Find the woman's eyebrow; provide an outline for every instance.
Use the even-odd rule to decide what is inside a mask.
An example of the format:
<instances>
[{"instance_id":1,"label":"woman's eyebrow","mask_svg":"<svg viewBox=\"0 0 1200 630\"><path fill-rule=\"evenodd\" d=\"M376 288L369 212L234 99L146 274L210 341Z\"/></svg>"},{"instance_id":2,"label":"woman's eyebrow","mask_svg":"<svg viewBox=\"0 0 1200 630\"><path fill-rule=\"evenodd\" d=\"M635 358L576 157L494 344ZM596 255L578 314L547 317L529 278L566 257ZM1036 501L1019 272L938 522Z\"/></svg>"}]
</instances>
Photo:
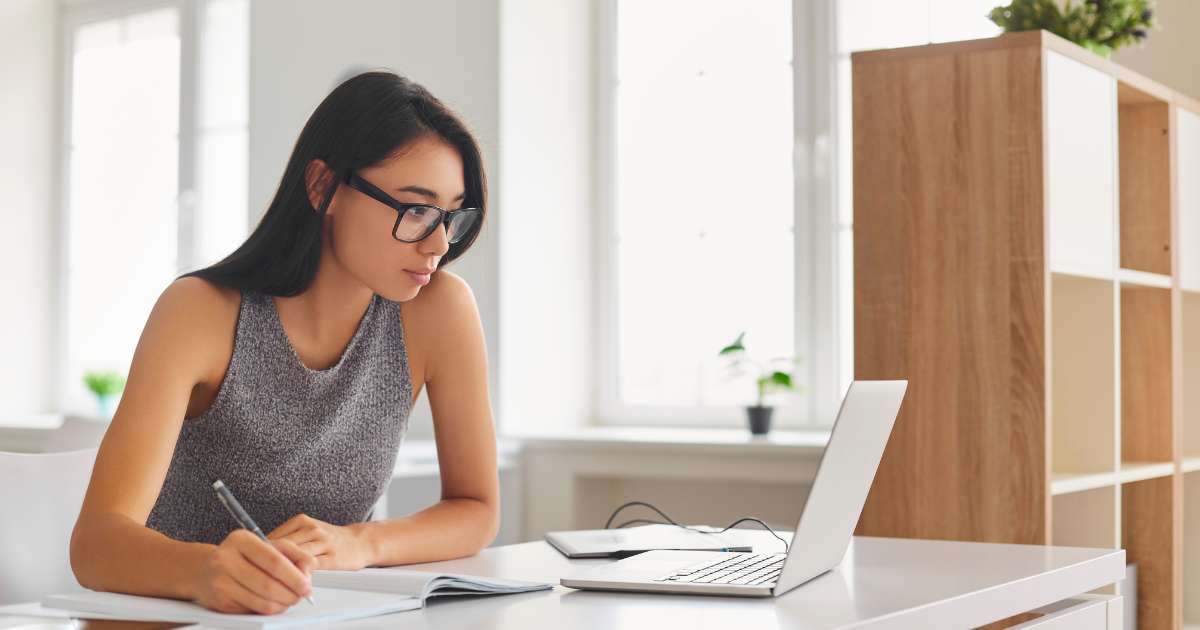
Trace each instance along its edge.
<instances>
[{"instance_id":1,"label":"woman's eyebrow","mask_svg":"<svg viewBox=\"0 0 1200 630\"><path fill-rule=\"evenodd\" d=\"M411 192L428 198L432 200L437 200L438 196L435 192L423 187L414 185L409 185L396 190L403 192ZM465 191L457 196L451 201L460 201L465 199Z\"/></svg>"}]
</instances>

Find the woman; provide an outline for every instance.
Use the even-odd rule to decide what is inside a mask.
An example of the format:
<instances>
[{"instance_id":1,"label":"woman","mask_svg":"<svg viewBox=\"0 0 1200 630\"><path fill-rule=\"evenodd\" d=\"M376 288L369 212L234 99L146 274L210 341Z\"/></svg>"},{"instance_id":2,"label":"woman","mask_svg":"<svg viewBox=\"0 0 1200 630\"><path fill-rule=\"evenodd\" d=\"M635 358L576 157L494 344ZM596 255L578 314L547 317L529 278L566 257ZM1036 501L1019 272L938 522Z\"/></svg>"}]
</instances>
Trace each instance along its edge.
<instances>
[{"instance_id":1,"label":"woman","mask_svg":"<svg viewBox=\"0 0 1200 630\"><path fill-rule=\"evenodd\" d=\"M188 599L222 612L278 613L310 593L313 568L346 569L432 561L474 554L493 540L498 528L499 498L494 431L488 397L484 337L473 294L462 278L441 268L466 253L483 224L487 185L477 143L458 118L424 88L390 72L365 72L343 82L324 99L302 129L270 207L245 243L219 264L178 277L158 298L135 350L126 389L102 443L71 542L71 564L80 584L93 589ZM410 410L427 383L441 469L442 501L404 518L368 522L370 510L388 485ZM238 527L216 497L211 485L221 478L268 537L269 543Z\"/></svg>"}]
</instances>

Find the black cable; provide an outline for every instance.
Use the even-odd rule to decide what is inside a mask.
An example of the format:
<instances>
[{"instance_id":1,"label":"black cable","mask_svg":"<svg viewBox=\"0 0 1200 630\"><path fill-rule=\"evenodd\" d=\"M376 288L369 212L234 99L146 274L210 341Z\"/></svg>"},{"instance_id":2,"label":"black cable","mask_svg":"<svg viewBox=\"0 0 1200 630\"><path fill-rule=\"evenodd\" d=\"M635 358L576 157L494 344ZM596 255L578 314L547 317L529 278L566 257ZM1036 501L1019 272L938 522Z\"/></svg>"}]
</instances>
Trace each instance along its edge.
<instances>
[{"instance_id":1,"label":"black cable","mask_svg":"<svg viewBox=\"0 0 1200 630\"><path fill-rule=\"evenodd\" d=\"M634 520L627 521L613 528L619 529L630 525L637 524L668 524L668 523L646 519L632 519Z\"/></svg>"},{"instance_id":2,"label":"black cable","mask_svg":"<svg viewBox=\"0 0 1200 630\"><path fill-rule=\"evenodd\" d=\"M753 517L742 517L716 533L721 533L729 529L742 522L749 521L755 522L761 525L773 536L781 541L785 546L785 553L787 553L789 549L789 543L777 534L774 531L771 527L761 520Z\"/></svg>"},{"instance_id":3,"label":"black cable","mask_svg":"<svg viewBox=\"0 0 1200 630\"><path fill-rule=\"evenodd\" d=\"M682 528L707 534L722 533L743 522L750 521L760 524L773 536L783 542L786 554L790 546L785 539L781 537L768 525L760 519L752 517L741 517L721 530L714 532L683 525L675 521L658 508L646 502L640 501L630 501L618 507L610 516L603 529L609 529L613 521L619 512L628 507L635 506L642 506L652 510L665 519L668 523ZM633 523L665 524L647 519L634 519L621 524L616 528L622 528Z\"/></svg>"},{"instance_id":4,"label":"black cable","mask_svg":"<svg viewBox=\"0 0 1200 630\"><path fill-rule=\"evenodd\" d=\"M680 524L676 522L656 507L648 503L641 501L630 501L618 507L610 516L603 529L610 529L612 522L620 511L628 507L635 506L641 506L646 507L654 511L671 524L688 529L693 529L696 531L701 531Z\"/></svg>"}]
</instances>

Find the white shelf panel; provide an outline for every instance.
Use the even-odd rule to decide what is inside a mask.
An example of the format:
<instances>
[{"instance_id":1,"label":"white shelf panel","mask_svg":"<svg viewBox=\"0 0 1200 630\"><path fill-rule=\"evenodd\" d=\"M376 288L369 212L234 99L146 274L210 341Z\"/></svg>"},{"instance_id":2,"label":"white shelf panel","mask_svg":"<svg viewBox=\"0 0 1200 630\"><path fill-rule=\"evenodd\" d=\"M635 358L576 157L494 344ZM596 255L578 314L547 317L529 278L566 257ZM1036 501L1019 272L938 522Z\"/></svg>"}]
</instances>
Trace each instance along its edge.
<instances>
[{"instance_id":1,"label":"white shelf panel","mask_svg":"<svg viewBox=\"0 0 1200 630\"><path fill-rule=\"evenodd\" d=\"M1174 462L1156 462L1152 463L1134 462L1124 462L1116 475L1120 483L1124 483L1171 476L1174 472Z\"/></svg>"},{"instance_id":2,"label":"white shelf panel","mask_svg":"<svg viewBox=\"0 0 1200 630\"><path fill-rule=\"evenodd\" d=\"M1172 284L1172 280L1171 276L1160 274L1128 269L1120 269L1117 274L1117 278L1122 284L1164 288L1171 288Z\"/></svg>"},{"instance_id":3,"label":"white shelf panel","mask_svg":"<svg viewBox=\"0 0 1200 630\"><path fill-rule=\"evenodd\" d=\"M1116 82L1114 78L1092 67L1053 51L1046 51L1044 60L1045 118L1045 199L1049 233L1047 252L1051 270L1079 267L1110 270L1115 267L1117 207L1116 185L1117 167Z\"/></svg>"},{"instance_id":4,"label":"white shelf panel","mask_svg":"<svg viewBox=\"0 0 1200 630\"><path fill-rule=\"evenodd\" d=\"M1118 483L1117 472L1099 472L1097 473L1056 473L1052 475L1051 486L1051 494L1055 496L1113 486Z\"/></svg>"},{"instance_id":5,"label":"white shelf panel","mask_svg":"<svg viewBox=\"0 0 1200 630\"><path fill-rule=\"evenodd\" d=\"M1182 472L1187 473L1200 471L1200 457L1184 457L1181 464Z\"/></svg>"},{"instance_id":6,"label":"white shelf panel","mask_svg":"<svg viewBox=\"0 0 1200 630\"><path fill-rule=\"evenodd\" d=\"M1174 462L1124 462L1119 471L1111 472L1079 473L1053 473L1051 481L1051 494L1055 496L1091 490L1120 484L1171 476L1174 472ZM1196 470L1200 470L1200 457L1189 460Z\"/></svg>"},{"instance_id":7,"label":"white shelf panel","mask_svg":"<svg viewBox=\"0 0 1200 630\"><path fill-rule=\"evenodd\" d=\"M1114 280L1114 271L1110 268L1089 267L1080 265L1074 265L1062 262L1051 262L1050 272L1055 275L1098 280Z\"/></svg>"},{"instance_id":8,"label":"white shelf panel","mask_svg":"<svg viewBox=\"0 0 1200 630\"><path fill-rule=\"evenodd\" d=\"M1178 224L1177 228L1179 251L1179 268L1177 272L1180 276L1181 286L1189 290L1200 291L1200 179L1194 175L1200 168L1200 115L1181 108L1176 108L1176 168L1178 173L1184 174L1177 183Z\"/></svg>"}]
</instances>

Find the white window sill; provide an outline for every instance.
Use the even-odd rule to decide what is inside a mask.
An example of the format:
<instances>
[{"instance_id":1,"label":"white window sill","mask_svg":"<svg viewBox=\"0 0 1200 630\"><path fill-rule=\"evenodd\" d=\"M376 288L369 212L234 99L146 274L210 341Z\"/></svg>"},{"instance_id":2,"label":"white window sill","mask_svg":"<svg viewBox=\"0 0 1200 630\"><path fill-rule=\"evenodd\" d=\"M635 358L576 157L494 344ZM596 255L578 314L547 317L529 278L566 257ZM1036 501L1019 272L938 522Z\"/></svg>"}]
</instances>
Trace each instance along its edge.
<instances>
[{"instance_id":1,"label":"white window sill","mask_svg":"<svg viewBox=\"0 0 1200 630\"><path fill-rule=\"evenodd\" d=\"M0 417L0 429L11 429L52 430L60 428L63 423L65 414L57 412L48 412L44 413L30 413Z\"/></svg>"},{"instance_id":2,"label":"white window sill","mask_svg":"<svg viewBox=\"0 0 1200 630\"><path fill-rule=\"evenodd\" d=\"M624 453L666 451L679 454L820 456L828 442L830 433L828 429L798 430L773 430L764 436L754 436L744 429L623 426L592 426L549 432L537 432L506 434L505 438L516 439L523 443L525 450L586 450L593 451L616 450Z\"/></svg>"},{"instance_id":3,"label":"white window sill","mask_svg":"<svg viewBox=\"0 0 1200 630\"><path fill-rule=\"evenodd\" d=\"M410 439L406 438L400 446L393 473L393 478L402 477L415 477L438 476L440 472L435 439ZM497 469L504 471L517 465L522 446L519 441L502 438L497 441Z\"/></svg>"}]
</instances>

